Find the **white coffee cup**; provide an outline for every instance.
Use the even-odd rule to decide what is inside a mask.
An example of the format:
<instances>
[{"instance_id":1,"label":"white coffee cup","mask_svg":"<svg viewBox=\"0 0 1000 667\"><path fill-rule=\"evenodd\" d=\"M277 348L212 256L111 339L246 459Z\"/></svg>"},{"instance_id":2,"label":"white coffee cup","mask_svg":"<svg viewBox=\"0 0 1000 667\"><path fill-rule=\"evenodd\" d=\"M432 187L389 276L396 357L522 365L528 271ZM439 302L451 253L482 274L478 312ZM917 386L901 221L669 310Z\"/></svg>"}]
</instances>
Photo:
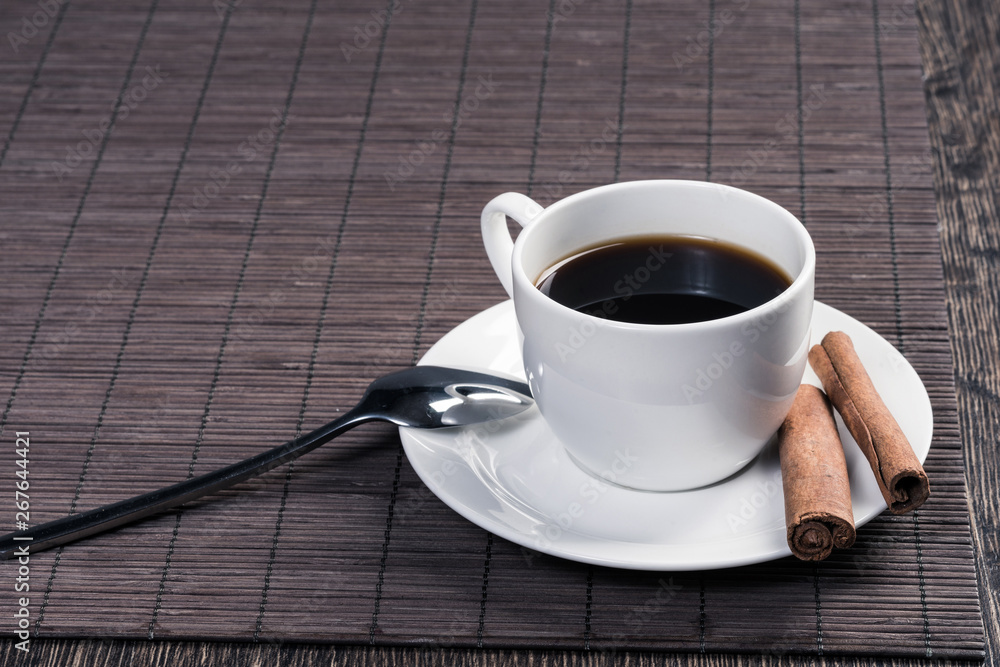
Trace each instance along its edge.
<instances>
[{"instance_id":1,"label":"white coffee cup","mask_svg":"<svg viewBox=\"0 0 1000 667\"><path fill-rule=\"evenodd\" d=\"M712 484L737 473L758 455L786 416L805 369L813 304L815 250L805 227L788 211L757 195L727 186L697 181L655 180L612 184L577 193L545 208L517 192L502 194L486 204L481 217L484 242L492 266L513 301L520 333L525 372L542 416L575 462L587 472L622 486L649 491L681 491ZM715 239L753 251L780 267L793 281L778 297L745 312L713 320L679 324L640 324L610 320L579 312L550 299L535 286L540 276L554 264L580 250L620 239L652 235L678 235ZM523 227L513 243L505 219L511 217Z\"/></svg>"}]
</instances>

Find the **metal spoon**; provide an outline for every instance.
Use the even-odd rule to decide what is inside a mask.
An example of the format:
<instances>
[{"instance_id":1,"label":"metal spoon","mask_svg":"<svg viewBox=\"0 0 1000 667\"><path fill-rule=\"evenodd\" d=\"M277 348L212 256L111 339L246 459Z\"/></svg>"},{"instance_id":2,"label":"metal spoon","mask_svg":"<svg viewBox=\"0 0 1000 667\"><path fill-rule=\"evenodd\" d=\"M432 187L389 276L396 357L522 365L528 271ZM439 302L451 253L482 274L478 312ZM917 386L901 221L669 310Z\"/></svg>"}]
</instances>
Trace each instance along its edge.
<instances>
[{"instance_id":1,"label":"metal spoon","mask_svg":"<svg viewBox=\"0 0 1000 667\"><path fill-rule=\"evenodd\" d=\"M492 421L516 415L533 405L528 386L524 383L476 372L433 366L416 366L381 377L371 383L358 404L342 416L309 433L263 453L227 467L155 491L0 537L0 558L7 559L24 554L25 546L32 553L64 544L127 524L239 483L299 457L359 424L377 420L388 421L400 426L429 429Z\"/></svg>"}]
</instances>

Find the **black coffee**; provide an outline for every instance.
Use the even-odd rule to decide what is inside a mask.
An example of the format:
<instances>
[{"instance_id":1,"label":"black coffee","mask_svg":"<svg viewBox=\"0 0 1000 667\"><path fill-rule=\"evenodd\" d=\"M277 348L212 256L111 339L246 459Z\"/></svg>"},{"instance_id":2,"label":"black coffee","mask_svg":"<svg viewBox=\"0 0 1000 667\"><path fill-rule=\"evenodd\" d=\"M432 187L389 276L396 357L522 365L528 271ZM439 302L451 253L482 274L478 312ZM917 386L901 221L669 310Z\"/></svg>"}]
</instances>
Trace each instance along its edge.
<instances>
[{"instance_id":1,"label":"black coffee","mask_svg":"<svg viewBox=\"0 0 1000 667\"><path fill-rule=\"evenodd\" d=\"M700 238L673 235L634 237L580 251L558 262L543 273L536 283L540 290L554 300L576 310L612 320L646 324L676 324L711 320L739 313L763 304L782 292L791 284L790 278L772 262L752 251L726 243Z\"/></svg>"}]
</instances>

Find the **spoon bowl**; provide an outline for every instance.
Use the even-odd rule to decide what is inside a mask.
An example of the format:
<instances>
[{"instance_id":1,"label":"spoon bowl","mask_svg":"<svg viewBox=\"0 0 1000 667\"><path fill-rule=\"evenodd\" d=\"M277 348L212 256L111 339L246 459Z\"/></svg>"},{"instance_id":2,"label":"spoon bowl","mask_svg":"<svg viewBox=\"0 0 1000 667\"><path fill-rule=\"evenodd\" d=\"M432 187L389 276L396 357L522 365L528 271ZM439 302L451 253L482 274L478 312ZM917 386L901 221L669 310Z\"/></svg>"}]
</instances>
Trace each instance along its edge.
<instances>
[{"instance_id":1,"label":"spoon bowl","mask_svg":"<svg viewBox=\"0 0 1000 667\"><path fill-rule=\"evenodd\" d=\"M516 415L535 404L525 383L477 372L430 366L416 366L381 377L372 383L356 408L366 420L380 419L400 426L418 428L441 428L493 421Z\"/></svg>"}]
</instances>

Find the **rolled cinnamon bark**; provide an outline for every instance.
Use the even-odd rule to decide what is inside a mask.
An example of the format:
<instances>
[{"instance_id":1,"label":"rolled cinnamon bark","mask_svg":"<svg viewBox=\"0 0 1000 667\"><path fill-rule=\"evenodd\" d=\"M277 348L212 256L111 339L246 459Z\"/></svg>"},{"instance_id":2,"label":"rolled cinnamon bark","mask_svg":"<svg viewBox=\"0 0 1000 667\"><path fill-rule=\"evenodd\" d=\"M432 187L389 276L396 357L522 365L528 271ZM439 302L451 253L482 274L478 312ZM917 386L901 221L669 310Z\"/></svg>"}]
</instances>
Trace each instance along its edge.
<instances>
[{"instance_id":1,"label":"rolled cinnamon bark","mask_svg":"<svg viewBox=\"0 0 1000 667\"><path fill-rule=\"evenodd\" d=\"M874 387L856 352L849 336L842 332L830 332L809 352L809 361L819 377L827 394L870 464L884 498L891 512L895 514L903 514L919 507L929 497L929 484L927 476L906 437Z\"/></svg>"},{"instance_id":2,"label":"rolled cinnamon bark","mask_svg":"<svg viewBox=\"0 0 1000 667\"><path fill-rule=\"evenodd\" d=\"M830 404L821 390L811 385L801 385L791 409L779 431L779 451L784 498L787 542L793 554L800 559L812 561L826 559L834 549L851 547L856 538L846 461Z\"/></svg>"}]
</instances>

